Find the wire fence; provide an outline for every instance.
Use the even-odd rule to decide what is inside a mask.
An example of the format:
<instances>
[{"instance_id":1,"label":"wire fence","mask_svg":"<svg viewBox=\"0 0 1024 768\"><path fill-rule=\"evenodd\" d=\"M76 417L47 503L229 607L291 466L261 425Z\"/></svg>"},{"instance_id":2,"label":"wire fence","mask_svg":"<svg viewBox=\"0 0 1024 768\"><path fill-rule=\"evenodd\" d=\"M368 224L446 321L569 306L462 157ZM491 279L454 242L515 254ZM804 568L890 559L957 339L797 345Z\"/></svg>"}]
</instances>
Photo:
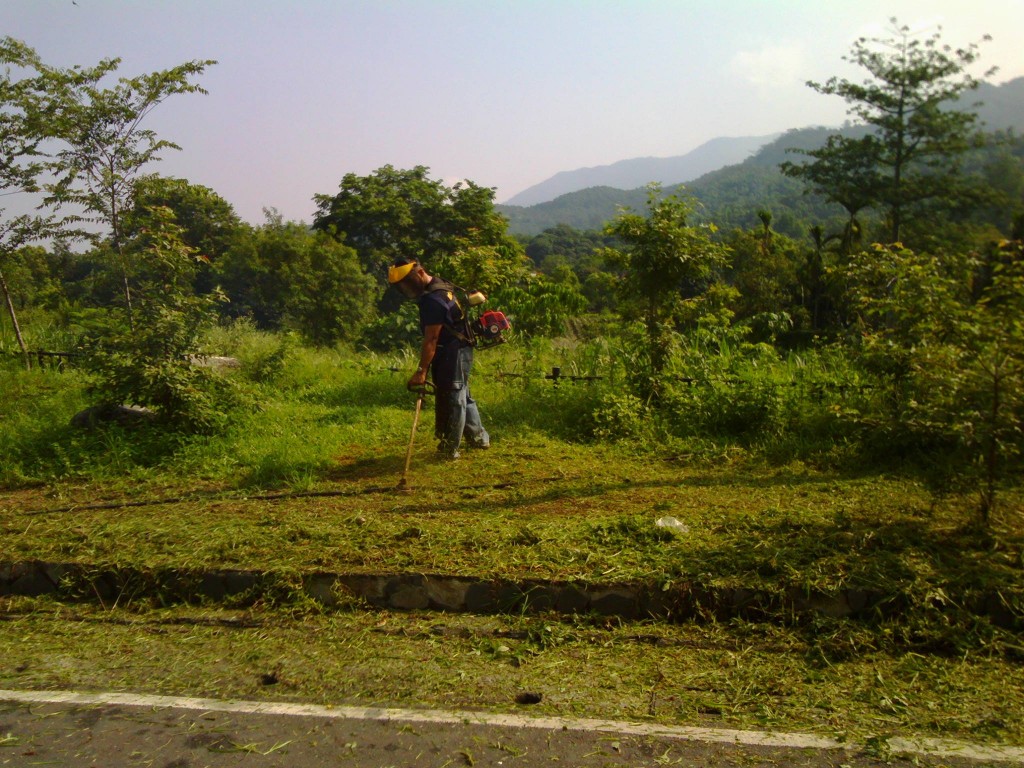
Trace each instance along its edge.
<instances>
[{"instance_id":1,"label":"wire fence","mask_svg":"<svg viewBox=\"0 0 1024 768\"><path fill-rule=\"evenodd\" d=\"M35 361L36 365L41 368L50 367L62 371L70 364L73 359L80 356L80 353L72 352L58 352L41 350L29 351L26 353L19 350L6 351L7 355L23 359L27 358L31 361Z\"/></svg>"},{"instance_id":2,"label":"wire fence","mask_svg":"<svg viewBox=\"0 0 1024 768\"><path fill-rule=\"evenodd\" d=\"M499 381L530 380L551 382L556 387L565 382L572 384L589 384L611 379L604 375L566 373L561 366L553 366L549 371L521 372L498 371L488 376ZM862 393L877 388L876 384L830 381L793 380L786 382L761 382L762 386L769 386L774 388L801 387L809 390L809 394L816 399L824 399L827 393L834 394ZM41 368L49 368L62 372L71 366L76 358L82 355L78 352L61 352L42 350L28 351L27 356ZM698 377L679 375L665 375L663 379L692 386L715 386L738 387L750 384L748 380L738 377ZM390 366L386 368L365 368L369 373L404 373L408 368L400 366ZM27 355L17 350L7 350L6 355L23 358Z\"/></svg>"}]
</instances>

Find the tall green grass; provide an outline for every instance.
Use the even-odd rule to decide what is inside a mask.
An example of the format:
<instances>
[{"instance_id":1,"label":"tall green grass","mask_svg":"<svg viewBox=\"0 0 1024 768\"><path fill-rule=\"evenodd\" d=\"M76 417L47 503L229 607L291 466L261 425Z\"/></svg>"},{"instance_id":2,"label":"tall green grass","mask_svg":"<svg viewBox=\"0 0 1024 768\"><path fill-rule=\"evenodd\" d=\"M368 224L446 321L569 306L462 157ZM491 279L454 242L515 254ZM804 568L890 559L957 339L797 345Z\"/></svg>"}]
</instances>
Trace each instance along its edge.
<instances>
[{"instance_id":1,"label":"tall green grass","mask_svg":"<svg viewBox=\"0 0 1024 768\"><path fill-rule=\"evenodd\" d=\"M591 340L549 339L510 344L477 352L471 385L487 426L498 442L537 438L564 443L610 444L621 450L692 461L751 460L776 465L799 461L824 469L894 469L898 443L888 450L872 426L872 415L885 411L886 389L843 350L832 348L783 353L768 345L696 338L679 346L665 372L660 402L642 399L644 362L629 344L599 337ZM68 425L72 415L90 403L87 378L77 370L24 370L18 358L8 357L0 365L0 456L0 484L9 487L65 481L200 483L242 488L311 487L330 480L340 457L362 461L405 452L415 399L404 387L419 354L413 339L406 350L384 355L345 347L312 349L290 335L263 333L244 321L212 330L203 346L208 354L236 357L240 365L218 373L232 378L244 394L219 433L203 436L175 434L158 427L77 429ZM430 443L429 405L417 440Z\"/></svg>"}]
</instances>

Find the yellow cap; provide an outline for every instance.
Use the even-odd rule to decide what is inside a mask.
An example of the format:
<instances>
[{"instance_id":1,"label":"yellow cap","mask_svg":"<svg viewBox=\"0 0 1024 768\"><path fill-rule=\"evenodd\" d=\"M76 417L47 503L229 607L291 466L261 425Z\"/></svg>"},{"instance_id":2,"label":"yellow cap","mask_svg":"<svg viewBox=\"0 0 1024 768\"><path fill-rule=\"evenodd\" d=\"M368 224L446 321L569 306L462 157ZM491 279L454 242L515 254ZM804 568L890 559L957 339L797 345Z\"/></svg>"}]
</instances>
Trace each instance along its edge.
<instances>
[{"instance_id":1,"label":"yellow cap","mask_svg":"<svg viewBox=\"0 0 1024 768\"><path fill-rule=\"evenodd\" d=\"M394 265L389 268L388 277L389 284L395 284L403 280L417 265L417 263L413 261L407 262L409 263L398 265Z\"/></svg>"}]
</instances>

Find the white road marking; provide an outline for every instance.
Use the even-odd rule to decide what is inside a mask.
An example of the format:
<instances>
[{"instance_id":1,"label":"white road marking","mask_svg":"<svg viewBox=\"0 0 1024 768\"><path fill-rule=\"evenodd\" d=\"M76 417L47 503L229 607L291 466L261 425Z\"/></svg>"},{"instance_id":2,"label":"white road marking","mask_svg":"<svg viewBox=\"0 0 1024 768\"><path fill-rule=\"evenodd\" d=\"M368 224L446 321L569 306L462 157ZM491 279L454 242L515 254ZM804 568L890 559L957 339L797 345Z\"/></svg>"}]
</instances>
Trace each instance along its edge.
<instances>
[{"instance_id":1,"label":"white road marking","mask_svg":"<svg viewBox=\"0 0 1024 768\"><path fill-rule=\"evenodd\" d=\"M536 717L481 712L340 706L213 699L109 692L92 693L68 691L17 691L0 689L0 700L34 704L108 705L246 714L312 717L322 718L443 724L461 724L594 732L752 746L833 750L856 750L861 746L811 734L704 728L584 718ZM974 760L993 760L1024 764L1024 747L982 745L943 739L894 737L888 740L889 748L898 753L960 758Z\"/></svg>"}]
</instances>

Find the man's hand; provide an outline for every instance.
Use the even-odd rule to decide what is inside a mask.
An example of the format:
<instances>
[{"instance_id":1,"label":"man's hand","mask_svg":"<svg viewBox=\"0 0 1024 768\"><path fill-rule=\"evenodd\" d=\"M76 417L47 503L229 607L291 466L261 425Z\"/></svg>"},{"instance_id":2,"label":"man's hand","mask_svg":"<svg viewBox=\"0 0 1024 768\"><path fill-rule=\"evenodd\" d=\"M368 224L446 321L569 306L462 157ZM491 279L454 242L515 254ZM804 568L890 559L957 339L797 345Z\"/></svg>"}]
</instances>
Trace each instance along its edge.
<instances>
[{"instance_id":1,"label":"man's hand","mask_svg":"<svg viewBox=\"0 0 1024 768\"><path fill-rule=\"evenodd\" d=\"M421 388L426 382L426 376L427 374L426 369L421 368L416 371L407 383L407 388L410 389Z\"/></svg>"}]
</instances>

